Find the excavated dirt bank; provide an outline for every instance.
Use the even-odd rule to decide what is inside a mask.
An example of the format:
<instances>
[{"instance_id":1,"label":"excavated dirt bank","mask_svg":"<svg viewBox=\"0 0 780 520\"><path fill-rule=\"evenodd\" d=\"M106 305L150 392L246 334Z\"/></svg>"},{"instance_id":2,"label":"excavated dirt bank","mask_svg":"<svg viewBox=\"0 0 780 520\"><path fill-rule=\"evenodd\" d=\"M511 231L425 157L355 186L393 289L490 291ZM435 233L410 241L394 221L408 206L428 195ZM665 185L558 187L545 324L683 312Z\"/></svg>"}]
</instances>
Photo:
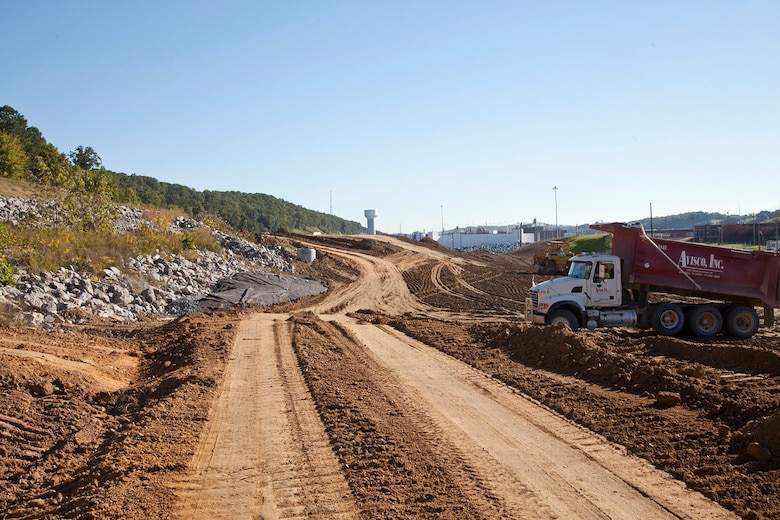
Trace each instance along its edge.
<instances>
[{"instance_id":1,"label":"excavated dirt bank","mask_svg":"<svg viewBox=\"0 0 780 520\"><path fill-rule=\"evenodd\" d=\"M377 318L505 382L569 418L623 446L745 518L771 518L780 513L775 502L780 493L780 465L777 458L766 461L756 460L748 454L748 444L756 441L774 453L780 453L780 431L777 427L777 411L780 404L780 351L774 350L776 338L759 337L750 342L704 345L681 339L649 336L624 330L573 333L568 330L502 324L449 322L408 316L397 319ZM681 402L671 407L659 397L666 395Z\"/></svg>"},{"instance_id":2,"label":"excavated dirt bank","mask_svg":"<svg viewBox=\"0 0 780 520\"><path fill-rule=\"evenodd\" d=\"M104 324L82 332L44 334L31 330L2 329L0 421L3 437L0 476L0 506L5 518L162 518L170 507L172 495L165 487L171 476L186 469L208 415L210 404L219 385L225 357L233 341L239 316L219 313L189 315L166 324L149 324L139 329L118 330Z\"/></svg>"}]
</instances>

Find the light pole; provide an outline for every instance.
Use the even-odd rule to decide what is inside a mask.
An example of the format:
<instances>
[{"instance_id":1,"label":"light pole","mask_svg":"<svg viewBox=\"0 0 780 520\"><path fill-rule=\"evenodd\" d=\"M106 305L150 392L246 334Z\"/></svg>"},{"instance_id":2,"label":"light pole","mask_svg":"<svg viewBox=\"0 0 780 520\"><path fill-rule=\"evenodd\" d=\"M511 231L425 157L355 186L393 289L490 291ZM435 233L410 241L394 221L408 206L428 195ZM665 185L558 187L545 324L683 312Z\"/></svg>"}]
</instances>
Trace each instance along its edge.
<instances>
[{"instance_id":1,"label":"light pole","mask_svg":"<svg viewBox=\"0 0 780 520\"><path fill-rule=\"evenodd\" d=\"M778 222L780 219L777 215L775 218L775 250L774 248L775 254L778 254L778 250L780 250L780 238L778 235L779 225L778 227Z\"/></svg>"},{"instance_id":2,"label":"light pole","mask_svg":"<svg viewBox=\"0 0 780 520\"><path fill-rule=\"evenodd\" d=\"M755 246L756 242L756 238L757 234L756 230L757 228L756 223L757 225L757 218L755 214L753 214L753 246Z\"/></svg>"},{"instance_id":3,"label":"light pole","mask_svg":"<svg viewBox=\"0 0 780 520\"><path fill-rule=\"evenodd\" d=\"M559 238L558 225L558 215L557 196L557 192L558 188L556 185L554 188L553 186L555 205L555 235L556 239Z\"/></svg>"}]
</instances>

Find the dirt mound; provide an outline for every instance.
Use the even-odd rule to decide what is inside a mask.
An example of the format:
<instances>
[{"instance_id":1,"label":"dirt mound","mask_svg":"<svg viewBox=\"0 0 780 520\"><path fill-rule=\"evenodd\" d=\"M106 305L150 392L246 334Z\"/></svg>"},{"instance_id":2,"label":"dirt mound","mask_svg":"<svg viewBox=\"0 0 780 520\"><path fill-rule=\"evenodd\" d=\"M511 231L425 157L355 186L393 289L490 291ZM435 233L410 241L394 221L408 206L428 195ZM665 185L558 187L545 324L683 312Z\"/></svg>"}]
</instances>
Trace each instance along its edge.
<instances>
[{"instance_id":1,"label":"dirt mound","mask_svg":"<svg viewBox=\"0 0 780 520\"><path fill-rule=\"evenodd\" d=\"M41 335L32 331L5 331L5 337L16 337L18 350L35 354L32 359L0 364L0 382L3 392L0 402L0 425L11 434L4 439L0 469L0 508L10 517L146 518L167 516L161 513L170 505L171 495L166 486L170 473L185 469L208 413L209 397L214 391L238 315L188 315L170 323L134 331L122 338L70 333L45 335L45 345L33 340ZM108 371L118 372L127 356L139 362L121 372L128 379L122 388L109 390L101 379L74 373L74 366L62 366L62 362L74 359Z\"/></svg>"},{"instance_id":2,"label":"dirt mound","mask_svg":"<svg viewBox=\"0 0 780 520\"><path fill-rule=\"evenodd\" d=\"M770 518L780 513L769 498L780 494L780 458L775 450L779 403L780 374L752 373L740 370L753 362L736 362L725 370L717 355L718 344L704 347L682 339L658 337L626 329L572 332L564 328L527 326L515 324L447 322L409 315L386 319L391 326L466 362L529 395L576 422L602 434L746 518ZM756 337L752 347L764 340ZM661 354L660 349L667 349L669 356Z\"/></svg>"},{"instance_id":3,"label":"dirt mound","mask_svg":"<svg viewBox=\"0 0 780 520\"><path fill-rule=\"evenodd\" d=\"M378 234L375 239L371 238L348 236L314 236L305 238L307 242L321 245L341 248L349 250L355 250L379 256L385 256L402 251L399 247L389 243Z\"/></svg>"},{"instance_id":4,"label":"dirt mound","mask_svg":"<svg viewBox=\"0 0 780 520\"><path fill-rule=\"evenodd\" d=\"M761 446L769 450L769 457L780 456L780 410L768 416L759 420L752 421L745 426L744 430L747 442L757 442Z\"/></svg>"}]
</instances>

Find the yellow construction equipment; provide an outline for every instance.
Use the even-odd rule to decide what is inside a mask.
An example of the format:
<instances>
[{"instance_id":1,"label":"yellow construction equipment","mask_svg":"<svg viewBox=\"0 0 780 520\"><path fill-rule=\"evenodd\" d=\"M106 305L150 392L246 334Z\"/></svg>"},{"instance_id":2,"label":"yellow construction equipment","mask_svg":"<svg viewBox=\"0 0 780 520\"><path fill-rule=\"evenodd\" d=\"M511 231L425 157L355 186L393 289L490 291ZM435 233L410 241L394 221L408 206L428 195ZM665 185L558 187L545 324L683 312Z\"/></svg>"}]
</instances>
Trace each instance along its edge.
<instances>
[{"instance_id":1,"label":"yellow construction equipment","mask_svg":"<svg viewBox=\"0 0 780 520\"><path fill-rule=\"evenodd\" d=\"M545 251L534 255L534 264L539 266L539 272L545 274L565 274L568 270L568 266L570 259L574 256L567 241L557 240L552 240L547 243Z\"/></svg>"}]
</instances>

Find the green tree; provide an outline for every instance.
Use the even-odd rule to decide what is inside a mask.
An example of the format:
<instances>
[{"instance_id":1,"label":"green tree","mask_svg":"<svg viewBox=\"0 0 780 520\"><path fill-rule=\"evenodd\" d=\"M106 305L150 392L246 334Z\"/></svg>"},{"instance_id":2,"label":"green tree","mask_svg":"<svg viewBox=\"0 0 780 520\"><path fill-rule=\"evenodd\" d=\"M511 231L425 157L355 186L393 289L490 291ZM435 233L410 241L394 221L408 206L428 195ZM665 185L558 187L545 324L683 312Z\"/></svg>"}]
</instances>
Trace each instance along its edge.
<instances>
[{"instance_id":1,"label":"green tree","mask_svg":"<svg viewBox=\"0 0 780 520\"><path fill-rule=\"evenodd\" d=\"M3 107L0 107L0 132L8 133L17 137L21 137L27 129L27 121L20 113L8 105L4 105Z\"/></svg>"},{"instance_id":2,"label":"green tree","mask_svg":"<svg viewBox=\"0 0 780 520\"><path fill-rule=\"evenodd\" d=\"M19 139L15 136L5 132L0 132L0 175L10 178L20 179L24 178L27 161L27 156Z\"/></svg>"},{"instance_id":3,"label":"green tree","mask_svg":"<svg viewBox=\"0 0 780 520\"><path fill-rule=\"evenodd\" d=\"M72 228L89 231L106 231L110 230L117 217L117 208L112 202L112 198L115 188L107 171L103 169L86 171L76 166L66 185L67 190L59 204L65 209L67 222Z\"/></svg>"},{"instance_id":4,"label":"green tree","mask_svg":"<svg viewBox=\"0 0 780 520\"><path fill-rule=\"evenodd\" d=\"M68 156L74 165L82 169L87 171L102 167L102 160L92 147L88 146L86 147L79 145L76 149L68 154Z\"/></svg>"},{"instance_id":5,"label":"green tree","mask_svg":"<svg viewBox=\"0 0 780 520\"><path fill-rule=\"evenodd\" d=\"M30 160L29 168L32 181L52 186L61 186L66 184L73 168L64 155L60 153L54 145L47 143L39 151L39 153Z\"/></svg>"}]
</instances>

